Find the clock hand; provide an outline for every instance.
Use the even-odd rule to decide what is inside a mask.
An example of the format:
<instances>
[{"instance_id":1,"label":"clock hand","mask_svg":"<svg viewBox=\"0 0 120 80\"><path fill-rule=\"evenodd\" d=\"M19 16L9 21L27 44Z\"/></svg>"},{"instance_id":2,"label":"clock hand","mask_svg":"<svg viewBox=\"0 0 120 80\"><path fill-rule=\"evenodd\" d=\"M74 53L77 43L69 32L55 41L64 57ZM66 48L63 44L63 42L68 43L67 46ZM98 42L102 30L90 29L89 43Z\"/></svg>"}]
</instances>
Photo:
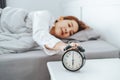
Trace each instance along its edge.
<instances>
[{"instance_id":1,"label":"clock hand","mask_svg":"<svg viewBox=\"0 0 120 80\"><path fill-rule=\"evenodd\" d=\"M74 64L74 52L73 54L73 66Z\"/></svg>"},{"instance_id":2,"label":"clock hand","mask_svg":"<svg viewBox=\"0 0 120 80\"><path fill-rule=\"evenodd\" d=\"M72 53L72 66L74 66L74 53Z\"/></svg>"}]
</instances>

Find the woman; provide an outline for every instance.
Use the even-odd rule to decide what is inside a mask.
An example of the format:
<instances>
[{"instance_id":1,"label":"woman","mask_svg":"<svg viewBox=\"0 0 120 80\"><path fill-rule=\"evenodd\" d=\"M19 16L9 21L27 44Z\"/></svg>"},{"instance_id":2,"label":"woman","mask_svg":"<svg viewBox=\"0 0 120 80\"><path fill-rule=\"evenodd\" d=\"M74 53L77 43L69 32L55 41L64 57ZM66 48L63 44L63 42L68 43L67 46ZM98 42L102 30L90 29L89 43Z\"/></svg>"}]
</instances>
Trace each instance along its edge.
<instances>
[{"instance_id":1,"label":"woman","mask_svg":"<svg viewBox=\"0 0 120 80\"><path fill-rule=\"evenodd\" d=\"M49 55L57 54L56 53L60 50L62 50L68 45L60 40L62 38L66 38L72 35L81 30L88 28L88 26L86 26L83 22L79 21L76 17L72 16L67 16L58 18L57 20L53 20L52 16L51 15L48 11L39 11L35 12L31 14L33 19L32 18L33 22L33 40L36 41L37 44L43 47L44 51ZM79 44L75 43L72 43L69 45L73 46L77 46Z\"/></svg>"}]
</instances>

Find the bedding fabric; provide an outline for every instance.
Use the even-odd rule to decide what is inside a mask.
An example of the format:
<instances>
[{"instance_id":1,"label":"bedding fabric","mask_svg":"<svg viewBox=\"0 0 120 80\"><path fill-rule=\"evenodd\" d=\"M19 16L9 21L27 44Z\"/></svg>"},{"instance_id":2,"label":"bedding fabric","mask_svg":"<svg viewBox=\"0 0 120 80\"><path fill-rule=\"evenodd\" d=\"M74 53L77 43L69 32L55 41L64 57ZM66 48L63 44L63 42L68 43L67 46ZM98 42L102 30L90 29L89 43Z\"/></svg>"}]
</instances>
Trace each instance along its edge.
<instances>
[{"instance_id":1,"label":"bedding fabric","mask_svg":"<svg viewBox=\"0 0 120 80\"><path fill-rule=\"evenodd\" d=\"M28 14L28 12L27 11L23 9L17 8L5 7L7 8L1 9L0 26L0 54L16 53L22 52L26 51L31 50L36 46L37 46L35 42L33 41L32 36L32 29L27 27L26 28L26 23L25 21Z\"/></svg>"},{"instance_id":2,"label":"bedding fabric","mask_svg":"<svg viewBox=\"0 0 120 80\"><path fill-rule=\"evenodd\" d=\"M95 40L100 39L100 34L91 28L88 28L88 29L80 31L73 35L65 39L61 39L64 41L62 42L67 42L68 44L69 40L71 42L84 42L90 40Z\"/></svg>"},{"instance_id":3,"label":"bedding fabric","mask_svg":"<svg viewBox=\"0 0 120 80\"><path fill-rule=\"evenodd\" d=\"M54 61L61 60L61 57L63 53L58 54L50 56L45 54L42 50L38 50L40 51L31 51L20 54L6 54L0 55L0 80L50 80L50 76L47 68L47 64L45 64L49 61ZM119 52L118 48L114 47L108 43L102 40L92 40L90 41L84 42L80 42L80 43L85 49L85 55L87 59L109 58L118 58L119 56Z\"/></svg>"}]
</instances>

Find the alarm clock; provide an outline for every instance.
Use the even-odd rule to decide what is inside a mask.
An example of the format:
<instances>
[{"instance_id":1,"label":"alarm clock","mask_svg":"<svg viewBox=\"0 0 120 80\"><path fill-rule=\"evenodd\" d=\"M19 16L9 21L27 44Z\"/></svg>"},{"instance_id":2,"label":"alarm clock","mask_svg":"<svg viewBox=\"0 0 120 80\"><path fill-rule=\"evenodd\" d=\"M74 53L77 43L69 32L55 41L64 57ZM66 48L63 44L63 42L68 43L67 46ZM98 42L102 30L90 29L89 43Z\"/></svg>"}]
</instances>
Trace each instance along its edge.
<instances>
[{"instance_id":1,"label":"alarm clock","mask_svg":"<svg viewBox=\"0 0 120 80\"><path fill-rule=\"evenodd\" d=\"M73 72L77 71L82 68L85 63L86 58L85 57L84 53L82 52L86 51L80 46L75 47L77 48L71 48L73 47L69 45L65 47L64 51L65 51L62 57L62 63L65 68L66 69Z\"/></svg>"}]
</instances>

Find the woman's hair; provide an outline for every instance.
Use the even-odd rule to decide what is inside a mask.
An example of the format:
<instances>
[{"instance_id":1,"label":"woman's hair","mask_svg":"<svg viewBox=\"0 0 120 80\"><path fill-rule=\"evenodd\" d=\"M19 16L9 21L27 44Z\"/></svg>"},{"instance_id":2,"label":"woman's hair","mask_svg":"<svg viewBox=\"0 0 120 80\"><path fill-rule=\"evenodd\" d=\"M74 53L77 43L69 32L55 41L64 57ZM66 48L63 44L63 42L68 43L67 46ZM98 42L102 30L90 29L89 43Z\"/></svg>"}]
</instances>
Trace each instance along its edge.
<instances>
[{"instance_id":1,"label":"woman's hair","mask_svg":"<svg viewBox=\"0 0 120 80\"><path fill-rule=\"evenodd\" d=\"M77 18L73 16L64 16L63 19L66 20L73 20L77 22L78 26L79 27L77 32L83 30L87 28L89 28L89 26L88 26L83 22L81 21ZM58 20L54 21L57 22L57 21Z\"/></svg>"},{"instance_id":2,"label":"woman's hair","mask_svg":"<svg viewBox=\"0 0 120 80\"><path fill-rule=\"evenodd\" d=\"M84 30L85 29L89 27L85 24L85 23L81 21L77 18L73 16L66 16L65 15L64 20L73 20L77 22L79 29L78 27L78 31Z\"/></svg>"}]
</instances>

